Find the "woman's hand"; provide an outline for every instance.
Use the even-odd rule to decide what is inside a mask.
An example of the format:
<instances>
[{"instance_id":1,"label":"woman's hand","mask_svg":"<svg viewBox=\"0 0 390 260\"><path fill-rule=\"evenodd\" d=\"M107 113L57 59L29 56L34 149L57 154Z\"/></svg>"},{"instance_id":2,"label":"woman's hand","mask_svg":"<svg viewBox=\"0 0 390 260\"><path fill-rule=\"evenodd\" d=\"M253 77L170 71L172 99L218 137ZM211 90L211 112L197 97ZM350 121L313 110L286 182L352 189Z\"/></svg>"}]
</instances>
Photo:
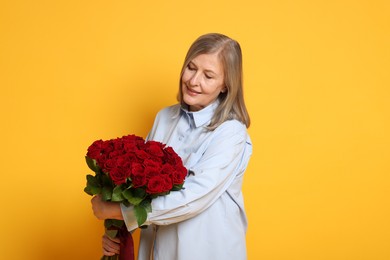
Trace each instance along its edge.
<instances>
[{"instance_id":1,"label":"woman's hand","mask_svg":"<svg viewBox=\"0 0 390 260\"><path fill-rule=\"evenodd\" d=\"M121 211L120 204L115 202L109 202L103 201L100 195L96 195L98 196L95 196L91 199L92 207L93 212L96 217L101 220L110 219L114 219L123 220L122 212Z\"/></svg>"},{"instance_id":2,"label":"woman's hand","mask_svg":"<svg viewBox=\"0 0 390 260\"><path fill-rule=\"evenodd\" d=\"M102 238L103 255L110 256L112 256L120 253L120 239L118 238L111 238L109 237L105 234Z\"/></svg>"}]
</instances>

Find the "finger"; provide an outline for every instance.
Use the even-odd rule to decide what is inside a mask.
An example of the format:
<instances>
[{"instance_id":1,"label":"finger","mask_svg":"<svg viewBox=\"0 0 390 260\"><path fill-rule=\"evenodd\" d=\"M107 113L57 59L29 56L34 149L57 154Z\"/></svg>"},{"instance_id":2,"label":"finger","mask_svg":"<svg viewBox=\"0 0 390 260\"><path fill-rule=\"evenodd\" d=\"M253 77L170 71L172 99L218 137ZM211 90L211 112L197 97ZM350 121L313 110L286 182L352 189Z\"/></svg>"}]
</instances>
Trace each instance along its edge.
<instances>
[{"instance_id":1,"label":"finger","mask_svg":"<svg viewBox=\"0 0 390 260\"><path fill-rule=\"evenodd\" d=\"M103 255L107 256L111 256L115 255L115 253L106 251L103 247L102 253L103 251Z\"/></svg>"},{"instance_id":2,"label":"finger","mask_svg":"<svg viewBox=\"0 0 390 260\"><path fill-rule=\"evenodd\" d=\"M107 236L103 236L103 240L102 241L103 245L108 245L113 248L116 249L116 248L120 248L120 241L118 238L118 242L112 240L108 237Z\"/></svg>"},{"instance_id":3,"label":"finger","mask_svg":"<svg viewBox=\"0 0 390 260\"><path fill-rule=\"evenodd\" d=\"M103 254L108 255L112 255L121 253L120 252L120 250L116 250L107 246L103 247Z\"/></svg>"},{"instance_id":4,"label":"finger","mask_svg":"<svg viewBox=\"0 0 390 260\"><path fill-rule=\"evenodd\" d=\"M101 195L99 194L94 196L93 196L91 200L92 203L97 201L101 200Z\"/></svg>"},{"instance_id":5,"label":"finger","mask_svg":"<svg viewBox=\"0 0 390 260\"><path fill-rule=\"evenodd\" d=\"M96 199L98 195L96 195L92 197L91 202L97 201L96 200Z\"/></svg>"},{"instance_id":6,"label":"finger","mask_svg":"<svg viewBox=\"0 0 390 260\"><path fill-rule=\"evenodd\" d=\"M120 239L117 237L111 237L106 234L104 234L103 237L103 239L107 239L114 242L119 244L120 243Z\"/></svg>"},{"instance_id":7,"label":"finger","mask_svg":"<svg viewBox=\"0 0 390 260\"><path fill-rule=\"evenodd\" d=\"M103 255L107 256L111 256L115 255L115 253L109 252L104 249L103 249L102 253L103 251Z\"/></svg>"},{"instance_id":8,"label":"finger","mask_svg":"<svg viewBox=\"0 0 390 260\"><path fill-rule=\"evenodd\" d=\"M105 240L111 241L115 243L119 243L118 244L120 243L120 239L117 237L111 237L106 234L104 234L102 238Z\"/></svg>"},{"instance_id":9,"label":"finger","mask_svg":"<svg viewBox=\"0 0 390 260\"><path fill-rule=\"evenodd\" d=\"M104 251L112 253L116 254L119 254L120 250L120 244L112 241L106 236L103 236L102 243L103 250L106 250Z\"/></svg>"},{"instance_id":10,"label":"finger","mask_svg":"<svg viewBox=\"0 0 390 260\"><path fill-rule=\"evenodd\" d=\"M112 254L119 254L120 252L120 250L119 249L115 249L109 246L110 245L105 245L103 248L103 253L104 251L106 255L107 253Z\"/></svg>"},{"instance_id":11,"label":"finger","mask_svg":"<svg viewBox=\"0 0 390 260\"><path fill-rule=\"evenodd\" d=\"M117 237L112 238L108 236L106 236L108 239L114 242L119 244L120 243L120 239Z\"/></svg>"}]
</instances>

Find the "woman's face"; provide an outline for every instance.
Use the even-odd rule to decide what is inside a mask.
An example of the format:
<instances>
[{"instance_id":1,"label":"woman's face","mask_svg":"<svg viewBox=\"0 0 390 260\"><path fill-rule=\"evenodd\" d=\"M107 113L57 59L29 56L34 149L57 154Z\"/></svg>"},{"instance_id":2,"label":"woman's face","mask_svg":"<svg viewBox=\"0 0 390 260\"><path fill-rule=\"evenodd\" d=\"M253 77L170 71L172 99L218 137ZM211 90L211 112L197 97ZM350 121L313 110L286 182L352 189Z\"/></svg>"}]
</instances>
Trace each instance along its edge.
<instances>
[{"instance_id":1,"label":"woman's face","mask_svg":"<svg viewBox=\"0 0 390 260\"><path fill-rule=\"evenodd\" d=\"M181 80L181 84L183 96L183 100L189 107L189 111L198 111L212 103L218 97L220 93L226 91L224 83L224 72L222 64L219 59L217 53L212 54L200 54L190 61L183 73Z\"/></svg>"}]
</instances>

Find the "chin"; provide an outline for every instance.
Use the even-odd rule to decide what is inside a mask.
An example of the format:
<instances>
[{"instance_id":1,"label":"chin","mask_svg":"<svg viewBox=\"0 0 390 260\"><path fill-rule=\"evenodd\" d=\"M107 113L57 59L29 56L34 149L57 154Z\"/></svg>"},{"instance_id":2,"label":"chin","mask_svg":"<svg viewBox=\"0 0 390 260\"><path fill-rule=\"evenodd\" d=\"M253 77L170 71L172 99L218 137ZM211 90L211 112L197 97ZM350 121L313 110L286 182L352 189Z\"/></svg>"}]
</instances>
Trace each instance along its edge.
<instances>
[{"instance_id":1,"label":"chin","mask_svg":"<svg viewBox=\"0 0 390 260\"><path fill-rule=\"evenodd\" d=\"M188 96L184 94L183 97L183 102L188 105L193 105L193 102L191 101L191 97L188 97Z\"/></svg>"}]
</instances>

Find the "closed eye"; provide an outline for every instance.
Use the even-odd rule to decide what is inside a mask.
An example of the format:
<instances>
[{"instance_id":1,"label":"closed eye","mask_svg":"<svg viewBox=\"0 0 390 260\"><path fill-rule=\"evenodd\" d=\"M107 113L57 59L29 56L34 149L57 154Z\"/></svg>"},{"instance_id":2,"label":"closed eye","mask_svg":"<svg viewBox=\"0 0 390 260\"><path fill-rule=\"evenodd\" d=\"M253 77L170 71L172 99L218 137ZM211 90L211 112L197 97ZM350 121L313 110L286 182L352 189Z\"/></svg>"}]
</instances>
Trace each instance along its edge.
<instances>
[{"instance_id":1,"label":"closed eye","mask_svg":"<svg viewBox=\"0 0 390 260\"><path fill-rule=\"evenodd\" d=\"M188 63L187 68L192 71L196 70L196 67L194 65L190 64L189 65Z\"/></svg>"}]
</instances>

